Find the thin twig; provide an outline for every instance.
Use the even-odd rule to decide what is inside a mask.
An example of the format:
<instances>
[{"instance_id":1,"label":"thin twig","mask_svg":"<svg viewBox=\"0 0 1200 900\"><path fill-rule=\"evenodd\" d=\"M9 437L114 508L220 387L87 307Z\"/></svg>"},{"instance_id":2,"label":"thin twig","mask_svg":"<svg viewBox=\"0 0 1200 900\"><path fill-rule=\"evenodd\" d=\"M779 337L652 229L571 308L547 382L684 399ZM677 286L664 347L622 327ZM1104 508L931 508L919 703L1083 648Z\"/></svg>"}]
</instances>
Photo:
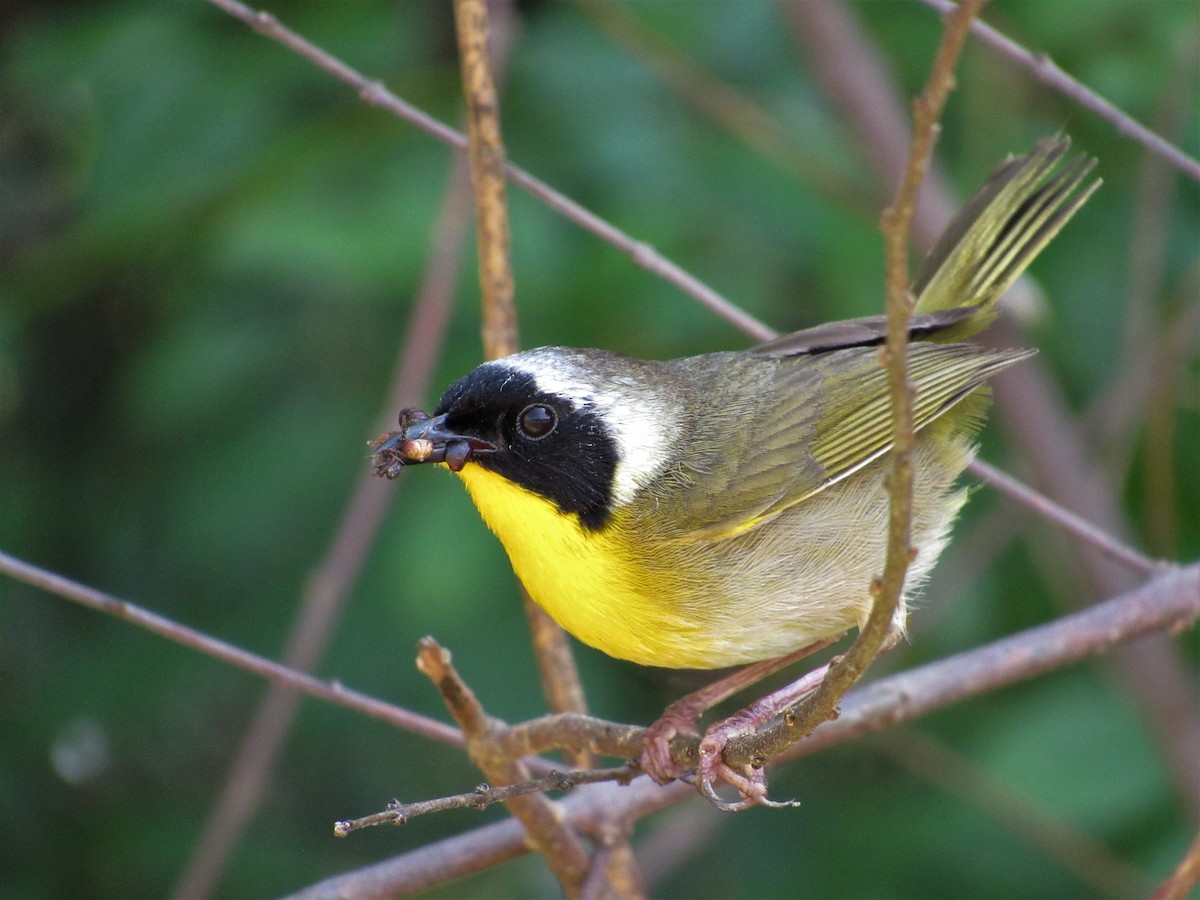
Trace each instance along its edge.
<instances>
[{"instance_id":1,"label":"thin twig","mask_svg":"<svg viewBox=\"0 0 1200 900\"><path fill-rule=\"evenodd\" d=\"M1143 145L1146 149L1164 159L1196 181L1200 181L1200 163L1166 140L1070 76L1044 54L1035 54L983 22L977 21L971 26L971 32L985 43L1026 68L1036 79L1058 91L1083 108L1088 110L1114 125L1120 133ZM947 14L957 6L949 0L920 0L925 4L943 14Z\"/></svg>"},{"instance_id":2,"label":"thin twig","mask_svg":"<svg viewBox=\"0 0 1200 900\"><path fill-rule=\"evenodd\" d=\"M505 154L501 133L497 91L492 71L488 6L483 0L453 0L468 126L468 152L474 200L481 300L483 350L486 359L497 359L515 353L519 347L511 258L511 240L506 199Z\"/></svg>"},{"instance_id":3,"label":"thin twig","mask_svg":"<svg viewBox=\"0 0 1200 900\"><path fill-rule=\"evenodd\" d=\"M770 328L662 255L649 244L635 239L511 162L506 164L506 173L511 181L575 224L625 253L638 265L677 287L733 326L759 340L765 340L775 335ZM284 26L271 14L254 10L235 0L207 0L267 37L278 42L355 90L365 102L380 107L456 149L467 149L467 136L396 96L380 82L370 80L343 62Z\"/></svg>"},{"instance_id":4,"label":"thin twig","mask_svg":"<svg viewBox=\"0 0 1200 900\"><path fill-rule=\"evenodd\" d=\"M121 599L78 583L0 551L0 572L35 587L130 623L177 643L296 691L328 701L450 746L460 747L464 745L461 733L453 727L343 686L337 681L327 682L241 649Z\"/></svg>"},{"instance_id":5,"label":"thin twig","mask_svg":"<svg viewBox=\"0 0 1200 900\"><path fill-rule=\"evenodd\" d=\"M455 7L464 89L468 112L469 152L476 202L482 309L482 333L485 358L496 359L514 353L519 349L506 196L506 159L501 134L498 95L492 79L488 50L490 29L487 4L480 0L456 0ZM550 709L557 712L587 712L581 679L565 632L522 589L522 599L544 694ZM569 760L576 767L588 767L592 762L585 756Z\"/></svg>"},{"instance_id":6,"label":"thin twig","mask_svg":"<svg viewBox=\"0 0 1200 900\"><path fill-rule=\"evenodd\" d=\"M511 256L511 240L506 198L507 184L498 95L492 72L489 45L492 28L488 4L482 0L455 0L454 9L464 96L467 107L470 164L475 201L482 308L482 339L485 358L495 359L515 353L519 348ZM565 632L522 590L524 606L544 692L552 710L562 712L587 712L582 685ZM548 852L559 846L572 850L573 838L545 833L539 839ZM560 877L575 877L574 863L569 859L550 865ZM553 817L539 814L528 821L545 829ZM576 892L579 885L563 883L568 893ZM577 765L591 765L588 758L571 760ZM468 742L474 733L467 731Z\"/></svg>"},{"instance_id":7,"label":"thin twig","mask_svg":"<svg viewBox=\"0 0 1200 900\"><path fill-rule=\"evenodd\" d=\"M638 771L628 766L618 768L567 772L553 771L545 777L497 787L486 784L478 785L472 792L410 803L391 801L385 810L356 819L336 822L334 826L334 836L345 837L356 830L381 825L405 825L415 817L457 809L484 809L493 804L534 793L565 792L579 785L611 781L626 784Z\"/></svg>"},{"instance_id":8,"label":"thin twig","mask_svg":"<svg viewBox=\"0 0 1200 900\"><path fill-rule=\"evenodd\" d=\"M1030 464L1046 496L1075 511L1120 542L1129 532L1111 486L1097 478L1090 456L1090 445L1073 425L1053 380L1035 357L1011 369L993 383L997 413L1021 456ZM1135 695L1134 703L1153 725L1163 757L1167 759L1185 802L1195 812L1200 809L1200 770L1193 761L1200 756L1200 722L1191 685L1194 679L1176 648L1162 635L1121 649L1113 661L1123 671L1118 680L1121 690ZM881 65L860 65L858 54L873 49L840 3L798 3L791 6L810 20L819 13L829 17L841 16L840 28L823 30L822 54L812 56L816 65L840 64L857 76L844 78L834 99L871 146L887 152L875 160L878 177L885 182L902 162L882 156L896 156L904 134L879 134L878 123L895 121L899 116L885 112L891 101L892 78ZM1134 583L1127 567L1075 540L1071 552L1055 556L1058 571L1076 564L1077 577L1094 587L1073 590L1068 597L1078 602L1123 593ZM955 210L945 187L924 197L921 208L938 207L936 224L940 232ZM982 337L982 342L994 347L1010 347L1021 342L1001 318Z\"/></svg>"},{"instance_id":9,"label":"thin twig","mask_svg":"<svg viewBox=\"0 0 1200 900\"><path fill-rule=\"evenodd\" d=\"M494 730L503 730L503 726L490 718L475 695L462 679L452 664L450 653L429 637L420 642L418 652L418 668L437 688L463 732L471 759L490 781L506 785L529 780L528 768L508 755L497 752L490 738ZM525 829L530 845L541 854L568 897L577 897L589 867L589 859L586 850L574 832L564 824L551 802L541 795L517 795L507 801L509 810Z\"/></svg>"},{"instance_id":10,"label":"thin twig","mask_svg":"<svg viewBox=\"0 0 1200 900\"><path fill-rule=\"evenodd\" d=\"M347 897L379 899L411 895L493 867L531 851L519 822L509 819L397 855L386 861L312 885L291 896L292 900L342 900ZM644 779L627 787L603 784L582 787L560 802L564 823L581 831L609 816L628 817L648 815L696 794L688 785L677 783L661 788Z\"/></svg>"},{"instance_id":11,"label":"thin twig","mask_svg":"<svg viewBox=\"0 0 1200 900\"><path fill-rule=\"evenodd\" d=\"M1033 511L1040 517L1057 525L1065 531L1092 545L1108 556L1123 563L1135 572L1149 574L1171 564L1164 561L1150 558L1098 528L1089 521L1024 484L1017 479L981 460L975 459L967 466L970 473L1009 498Z\"/></svg>"},{"instance_id":12,"label":"thin twig","mask_svg":"<svg viewBox=\"0 0 1200 900\"><path fill-rule=\"evenodd\" d=\"M912 395L907 373L908 321L912 311L907 260L909 235L920 187L929 164L941 112L954 83L953 71L970 23L984 0L967 0L946 20L944 33L924 92L914 101L912 142L905 174L892 205L884 213L882 222L887 254L887 336L882 358L888 369L894 436L892 453L893 465L886 481L890 504L886 562L882 576L870 585L874 599L870 616L846 655L834 660L816 693L784 715L781 728L750 737L757 751L751 760L756 764L769 760L812 733L819 724L836 716L839 701L860 678L887 640L912 555L910 540L913 479L911 455L914 442ZM727 749L725 761L733 765Z\"/></svg>"}]
</instances>

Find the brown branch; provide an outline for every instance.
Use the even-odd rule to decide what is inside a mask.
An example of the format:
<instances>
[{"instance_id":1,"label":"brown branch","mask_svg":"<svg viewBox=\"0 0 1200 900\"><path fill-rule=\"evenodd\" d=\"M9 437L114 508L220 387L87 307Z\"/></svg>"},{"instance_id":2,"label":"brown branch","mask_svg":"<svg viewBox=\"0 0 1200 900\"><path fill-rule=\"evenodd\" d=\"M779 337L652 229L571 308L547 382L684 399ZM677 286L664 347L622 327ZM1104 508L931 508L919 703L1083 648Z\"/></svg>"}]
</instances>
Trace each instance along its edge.
<instances>
[{"instance_id":1,"label":"brown branch","mask_svg":"<svg viewBox=\"0 0 1200 900\"><path fill-rule=\"evenodd\" d=\"M482 333L485 358L496 359L519 350L507 202L506 162L500 126L499 103L489 52L490 31L489 7L485 0L455 0L454 9L468 125L470 170L474 187L482 306ZM596 873L596 865L572 831L563 825L548 800L540 796L515 796L508 801L509 810L523 823L534 846L541 852L568 896L581 895L589 872ZM560 712L585 712L586 708L582 686L565 632L522 590L523 601L544 693L551 709ZM487 752L486 738L493 728L464 684L456 696L462 705L456 707L447 691L456 679L446 651L424 644L420 655L421 667L439 686L463 728L471 758L492 780L507 784L529 778L525 766ZM613 873L620 881L637 881L636 871ZM590 758L578 755L571 762L590 766ZM613 854L607 854L602 874L607 874ZM625 852L620 859L631 862L632 854ZM443 672L441 681L430 670Z\"/></svg>"},{"instance_id":2,"label":"brown branch","mask_svg":"<svg viewBox=\"0 0 1200 900\"><path fill-rule=\"evenodd\" d=\"M482 308L482 334L485 359L495 359L515 353L519 346L510 253L511 243L506 199L505 154L501 134L498 96L493 76L489 45L490 33L487 3L482 0L453 0L468 126L468 145L471 179L474 192Z\"/></svg>"},{"instance_id":3,"label":"brown branch","mask_svg":"<svg viewBox=\"0 0 1200 900\"><path fill-rule=\"evenodd\" d=\"M464 734L471 759L490 781L505 785L529 780L528 768L509 756L496 752L490 737L494 731L503 729L503 725L487 716L481 704L453 667L450 653L429 637L419 643L417 666L436 686ZM519 795L506 800L509 809L525 829L531 847L541 853L568 897L577 897L589 867L587 851L571 829L564 825L554 807L543 795Z\"/></svg>"},{"instance_id":4,"label":"brown branch","mask_svg":"<svg viewBox=\"0 0 1200 900\"><path fill-rule=\"evenodd\" d=\"M1007 497L1033 511L1040 517L1089 544L1107 556L1122 563L1135 572L1146 576L1171 564L1147 556L1095 526L1091 522L1029 487L1017 479L981 460L975 458L968 466L968 471L983 482Z\"/></svg>"},{"instance_id":5,"label":"brown branch","mask_svg":"<svg viewBox=\"0 0 1200 900\"><path fill-rule=\"evenodd\" d=\"M808 739L796 745L777 761L792 760L923 716L950 705L1110 651L1114 646L1160 631L1179 632L1193 626L1200 617L1200 567L1199 563L1160 574L1140 587L1086 609L973 650L856 688L844 698L840 718L823 723ZM426 890L528 852L519 824L510 821L484 827L311 886L294 896L299 898L380 897ZM632 821L697 796L691 787L678 781L661 788L643 778L622 789L609 784L583 787L560 803L567 824L582 830L607 815ZM548 738L559 726L559 735L579 746L589 746L619 758L641 752L641 730L581 716L561 715L514 726L496 738L510 749L528 746L516 732L528 729ZM725 753L731 765L745 765L752 758L736 738Z\"/></svg>"},{"instance_id":6,"label":"brown branch","mask_svg":"<svg viewBox=\"0 0 1200 900\"><path fill-rule=\"evenodd\" d=\"M971 25L971 32L986 44L1024 67L1039 81L1057 90L1075 103L1114 125L1119 133L1141 144L1148 150L1164 159L1196 181L1200 181L1200 163L1166 140L1070 76L1060 68L1045 54L1035 54L983 22L977 21ZM950 0L920 0L942 14L949 14L957 5Z\"/></svg>"},{"instance_id":7,"label":"brown branch","mask_svg":"<svg viewBox=\"0 0 1200 900\"><path fill-rule=\"evenodd\" d=\"M468 113L469 155L475 199L482 307L482 333L485 358L495 359L515 353L519 348L511 257L511 244L506 197L506 162L501 133L498 96L492 76L489 48L489 5L482 0L455 0L454 6L464 90ZM586 704L581 682L565 632L522 590L523 601L544 693L551 709L560 712L586 712ZM571 762L582 767L591 764L589 759L576 759Z\"/></svg>"},{"instance_id":8,"label":"brown branch","mask_svg":"<svg viewBox=\"0 0 1200 900\"><path fill-rule=\"evenodd\" d=\"M383 825L405 825L415 817L457 809L485 809L492 804L531 794L543 794L551 791L566 792L580 785L612 781L627 784L638 771L628 766L618 768L564 772L555 770L541 778L495 787L485 783L477 786L472 792L405 804L397 800L391 801L385 810L355 819L336 822L334 826L334 836L345 837L356 830Z\"/></svg>"},{"instance_id":9,"label":"brown branch","mask_svg":"<svg viewBox=\"0 0 1200 900\"><path fill-rule=\"evenodd\" d=\"M770 328L662 255L647 243L637 240L514 164L506 163L505 170L511 181L571 222L625 253L639 266L672 284L733 326L759 340L765 340L775 335ZM235 0L207 0L212 4L277 42L357 91L362 100L389 112L459 151L467 149L467 136L398 97L379 82L370 80L345 63L283 26L274 15L254 10Z\"/></svg>"},{"instance_id":10,"label":"brown branch","mask_svg":"<svg viewBox=\"0 0 1200 900\"><path fill-rule=\"evenodd\" d=\"M541 688L549 709L555 712L587 713L587 703L578 669L565 631L533 600L523 586L521 590L523 607L529 627L532 645L538 666ZM570 750L566 760L575 768L588 768L594 763L589 753L582 750Z\"/></svg>"},{"instance_id":11,"label":"brown branch","mask_svg":"<svg viewBox=\"0 0 1200 900\"><path fill-rule=\"evenodd\" d=\"M1044 494L1062 506L1075 510L1101 530L1128 545L1128 530L1111 487L1096 477L1089 446L1070 421L1056 387L1036 357L1012 368L993 383L997 412L1021 456L1030 463ZM1196 708L1191 676L1179 653L1162 635L1123 649L1114 660L1123 673L1118 680L1120 690L1134 694L1136 704L1154 728L1162 754L1168 761L1185 803L1200 811L1200 769L1193 764L1200 755L1200 716ZM891 79L877 52L839 3L798 3L789 7L809 25L813 20L836 19L838 27L824 27L813 62L820 67L840 63L846 74L835 97L848 121L874 146L884 151L876 161L879 179L886 180L901 162L894 158L903 135L879 135L880 121L891 122L897 116L880 114L891 106ZM1113 596L1129 589L1133 582L1125 566L1075 540L1068 551L1055 558L1069 564L1076 559L1080 579L1091 582L1093 597ZM925 196L921 207L931 209L931 225L939 232L955 211L950 192L944 187ZM984 337L984 342L1002 348L1019 342L1000 319ZM1072 593L1076 601L1090 593L1085 589ZM858 58L865 53L875 62L869 65Z\"/></svg>"},{"instance_id":12,"label":"brown branch","mask_svg":"<svg viewBox=\"0 0 1200 900\"><path fill-rule=\"evenodd\" d=\"M890 504L886 560L882 576L870 585L874 601L868 620L845 655L833 661L821 685L813 695L783 715L781 726L745 739L753 747L752 764L761 765L807 737L820 723L836 717L840 700L859 679L886 644L913 553L910 543L913 481L912 452L914 441L912 394L907 371L908 325L913 303L908 288L910 281L907 262L909 234L921 185L927 171L942 109L954 83L953 71L971 22L984 0L966 0L948 19L926 88L913 104L913 131L908 164L892 205L883 213L882 224L887 254L887 337L881 360L888 370L894 437L892 452L893 466L886 480ZM733 765L727 750L725 761Z\"/></svg>"},{"instance_id":13,"label":"brown branch","mask_svg":"<svg viewBox=\"0 0 1200 900\"><path fill-rule=\"evenodd\" d=\"M320 882L292 895L292 900L339 900L348 896L361 900L414 894L484 870L530 852L520 823L510 819L419 848L386 861ZM598 821L648 815L696 794L688 785L676 783L663 788L644 780L625 787L601 784L581 788L561 802L564 824L575 829L586 832Z\"/></svg>"},{"instance_id":14,"label":"brown branch","mask_svg":"<svg viewBox=\"0 0 1200 900\"><path fill-rule=\"evenodd\" d=\"M0 573L55 595L130 623L186 647L295 691L345 707L367 716L451 746L463 747L462 734L453 727L343 686L337 681L327 682L239 648L126 601L43 569L0 551Z\"/></svg>"},{"instance_id":15,"label":"brown branch","mask_svg":"<svg viewBox=\"0 0 1200 900\"><path fill-rule=\"evenodd\" d=\"M210 896L237 841L260 804L265 784L295 719L301 694L274 685L262 700L243 737L224 784L174 894L181 898ZM443 341L456 287L463 244L469 219L470 191L465 166L459 161L452 169L439 217L430 242L430 260L413 306L405 336L397 350L393 378L384 407L390 422L395 410L426 394ZM283 657L284 665L307 672L316 667L386 513L396 496L395 490L382 490L378 479L365 474L359 478L329 547L303 595Z\"/></svg>"}]
</instances>

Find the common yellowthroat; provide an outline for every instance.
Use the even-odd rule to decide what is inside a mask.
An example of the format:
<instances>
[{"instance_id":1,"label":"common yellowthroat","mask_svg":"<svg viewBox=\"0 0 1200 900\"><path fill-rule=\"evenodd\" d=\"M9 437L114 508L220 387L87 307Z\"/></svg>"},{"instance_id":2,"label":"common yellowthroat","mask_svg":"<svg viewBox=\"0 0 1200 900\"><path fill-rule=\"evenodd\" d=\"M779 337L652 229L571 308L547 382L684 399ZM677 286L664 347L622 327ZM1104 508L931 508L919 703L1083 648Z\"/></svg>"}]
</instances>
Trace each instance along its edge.
<instances>
[{"instance_id":1,"label":"common yellowthroat","mask_svg":"<svg viewBox=\"0 0 1200 900\"><path fill-rule=\"evenodd\" d=\"M545 346L482 364L447 389L431 416L413 409L401 412L400 430L375 444L376 473L391 478L407 465L438 462L458 475L532 598L571 634L612 656L658 667L714 668L769 659L861 626L871 610L870 581L883 570L889 505L883 482L892 435L887 378L877 353L885 329L883 316L825 324L750 349L649 362L600 350ZM909 594L928 577L966 495L954 483L970 459L987 408L986 379L1031 354L1025 350L996 351L963 341L991 320L995 302L1100 183L1085 183L1094 162L1078 157L1060 166L1069 142L1060 136L1002 164L947 228L915 277L909 357L916 429L912 540L916 553L905 587ZM896 637L903 633L908 610L902 599L892 625Z\"/></svg>"}]
</instances>

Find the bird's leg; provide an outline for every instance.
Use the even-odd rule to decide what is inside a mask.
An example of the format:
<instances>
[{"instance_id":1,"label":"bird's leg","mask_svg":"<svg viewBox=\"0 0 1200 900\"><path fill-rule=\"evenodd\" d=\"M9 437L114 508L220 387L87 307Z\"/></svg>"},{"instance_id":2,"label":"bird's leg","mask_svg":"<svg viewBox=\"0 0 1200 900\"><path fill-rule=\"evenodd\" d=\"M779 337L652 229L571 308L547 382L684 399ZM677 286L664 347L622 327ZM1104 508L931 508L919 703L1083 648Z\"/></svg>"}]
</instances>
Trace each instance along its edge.
<instances>
[{"instance_id":1,"label":"bird's leg","mask_svg":"<svg viewBox=\"0 0 1200 900\"><path fill-rule=\"evenodd\" d=\"M835 642L839 638L830 638L801 648L783 656L750 664L684 697L668 706L661 717L647 729L640 763L643 770L659 784L665 784L674 779L689 774L691 770L676 765L670 756L670 740L678 734L697 734L697 720L707 710L794 662Z\"/></svg>"},{"instance_id":2,"label":"bird's leg","mask_svg":"<svg viewBox=\"0 0 1200 900\"><path fill-rule=\"evenodd\" d=\"M745 766L741 772L725 763L723 755L725 747L730 740L741 735L754 733L790 707L812 694L819 688L832 663L826 663L781 689L762 698L730 717L713 724L706 732L699 746L699 760L695 775L696 788L719 809L732 812L744 810L756 805L772 807L785 807L798 805L795 801L779 802L767 798L767 781L763 767ZM741 795L738 801L727 801L716 793L714 785L718 780L727 782ZM894 647L903 636L901 627L891 629L878 652L886 652Z\"/></svg>"},{"instance_id":3,"label":"bird's leg","mask_svg":"<svg viewBox=\"0 0 1200 900\"><path fill-rule=\"evenodd\" d=\"M727 765L723 757L724 747L734 737L755 732L789 707L815 692L822 682L829 668L827 663L807 673L796 681L760 699L732 716L714 724L707 730L699 746L699 761L695 775L697 789L716 806L724 811L740 811L756 805L783 807L797 805L793 802L778 802L767 799L767 781L763 767L745 766L742 772ZM727 802L716 793L713 785L719 780L727 782L739 792L740 800Z\"/></svg>"}]
</instances>

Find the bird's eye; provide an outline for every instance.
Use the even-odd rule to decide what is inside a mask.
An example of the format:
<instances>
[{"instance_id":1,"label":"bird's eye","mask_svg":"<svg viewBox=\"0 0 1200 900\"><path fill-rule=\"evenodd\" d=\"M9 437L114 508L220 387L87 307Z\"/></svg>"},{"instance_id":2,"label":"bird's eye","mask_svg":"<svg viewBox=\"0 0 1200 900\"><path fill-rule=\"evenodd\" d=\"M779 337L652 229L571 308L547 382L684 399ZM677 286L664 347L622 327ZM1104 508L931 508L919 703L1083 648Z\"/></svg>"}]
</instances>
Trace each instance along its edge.
<instances>
[{"instance_id":1,"label":"bird's eye","mask_svg":"<svg viewBox=\"0 0 1200 900\"><path fill-rule=\"evenodd\" d=\"M550 407L544 404L532 404L523 409L517 419L518 429L523 436L533 440L539 440L547 436L554 430L557 420L555 411Z\"/></svg>"}]
</instances>

